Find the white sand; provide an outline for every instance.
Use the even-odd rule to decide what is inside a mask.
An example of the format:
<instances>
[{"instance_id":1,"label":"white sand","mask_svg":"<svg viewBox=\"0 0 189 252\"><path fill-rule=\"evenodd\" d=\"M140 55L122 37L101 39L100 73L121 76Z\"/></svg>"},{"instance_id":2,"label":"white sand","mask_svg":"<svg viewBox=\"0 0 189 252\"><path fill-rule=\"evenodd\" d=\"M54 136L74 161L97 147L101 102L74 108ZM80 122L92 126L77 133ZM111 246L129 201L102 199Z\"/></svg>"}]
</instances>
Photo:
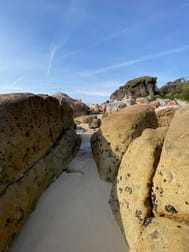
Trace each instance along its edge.
<instances>
[{"instance_id":1,"label":"white sand","mask_svg":"<svg viewBox=\"0 0 189 252\"><path fill-rule=\"evenodd\" d=\"M127 252L128 249L108 204L108 201L111 188L111 184L101 181L97 175L96 166L89 148L89 134L83 134L83 142L81 148L77 155L70 165L70 168L78 169L83 171L84 175L77 173L63 173L47 190L41 197L37 205L35 210L31 215L14 244L11 251L14 252L97 252Z\"/></svg>"}]
</instances>

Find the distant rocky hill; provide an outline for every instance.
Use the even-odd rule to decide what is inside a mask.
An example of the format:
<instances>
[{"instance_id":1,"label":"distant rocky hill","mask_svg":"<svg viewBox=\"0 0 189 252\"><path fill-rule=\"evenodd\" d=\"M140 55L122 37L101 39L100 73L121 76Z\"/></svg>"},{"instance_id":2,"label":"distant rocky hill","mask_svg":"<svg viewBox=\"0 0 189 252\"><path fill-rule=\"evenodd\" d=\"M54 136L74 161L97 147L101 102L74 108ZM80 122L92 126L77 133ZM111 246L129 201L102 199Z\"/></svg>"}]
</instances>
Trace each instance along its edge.
<instances>
[{"instance_id":1,"label":"distant rocky hill","mask_svg":"<svg viewBox=\"0 0 189 252\"><path fill-rule=\"evenodd\" d=\"M142 77L136 78L132 80L129 80L127 83L120 87L111 94L110 98L110 102L121 101L122 101L130 97L134 98L150 96L154 101L159 95L159 97L164 98L179 99L189 101L189 81L183 78L180 78L173 81L171 81L159 88L156 87L156 83L157 79L156 77L144 76Z\"/></svg>"},{"instance_id":2,"label":"distant rocky hill","mask_svg":"<svg viewBox=\"0 0 189 252\"><path fill-rule=\"evenodd\" d=\"M132 80L129 80L129 81L114 92L112 93L110 97L110 101L119 100L117 101L130 97L128 96L136 97L149 95L153 96L155 95L156 85L157 78L155 77L148 76L144 76L142 77L136 78Z\"/></svg>"}]
</instances>

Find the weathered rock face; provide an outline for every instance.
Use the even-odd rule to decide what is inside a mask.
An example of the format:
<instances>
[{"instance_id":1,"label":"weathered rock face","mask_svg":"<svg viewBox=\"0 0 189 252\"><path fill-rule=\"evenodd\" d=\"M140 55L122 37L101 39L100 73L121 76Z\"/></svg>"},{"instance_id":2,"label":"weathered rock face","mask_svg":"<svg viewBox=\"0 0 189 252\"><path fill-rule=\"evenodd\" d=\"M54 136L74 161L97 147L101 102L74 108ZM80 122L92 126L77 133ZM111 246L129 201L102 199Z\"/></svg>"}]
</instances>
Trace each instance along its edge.
<instances>
[{"instance_id":1,"label":"weathered rock face","mask_svg":"<svg viewBox=\"0 0 189 252\"><path fill-rule=\"evenodd\" d=\"M54 178L67 168L67 165L73 156L80 144L80 140L74 130L74 125L72 117L72 111L67 103L61 105L58 100L52 97L43 95L39 96L31 94L10 94L10 95L0 95L0 134L1 138L0 145L0 251L8 251L9 244L20 230L40 195L46 188Z\"/></svg>"},{"instance_id":2,"label":"weathered rock face","mask_svg":"<svg viewBox=\"0 0 189 252\"><path fill-rule=\"evenodd\" d=\"M100 130L93 134L91 139L92 149L93 155L97 165L100 177L108 181L113 182L117 174L118 168L120 164L122 157L129 145L136 137L141 135L142 131L146 128L157 128L157 119L154 110L147 106L139 105L135 105L126 108L118 112L111 114L103 119Z\"/></svg>"},{"instance_id":3,"label":"weathered rock face","mask_svg":"<svg viewBox=\"0 0 189 252\"><path fill-rule=\"evenodd\" d=\"M177 108L173 107L167 107L163 108L161 110L157 110L156 113L156 114L158 121L158 126L161 127L169 127L171 122L173 118Z\"/></svg>"},{"instance_id":4,"label":"weathered rock face","mask_svg":"<svg viewBox=\"0 0 189 252\"><path fill-rule=\"evenodd\" d=\"M111 113L116 112L126 107L131 105L135 105L136 103L135 99L130 97L131 98L125 99L124 99L121 101L114 101L106 104L105 113L107 114Z\"/></svg>"},{"instance_id":5,"label":"weathered rock face","mask_svg":"<svg viewBox=\"0 0 189 252\"><path fill-rule=\"evenodd\" d=\"M174 251L187 252L189 251L188 236L189 238L189 226L183 223L182 223L172 220L159 217L161 218L155 218L150 221L152 221L144 230L140 239L137 247L136 252L162 252L160 251L170 252Z\"/></svg>"},{"instance_id":6,"label":"weathered rock face","mask_svg":"<svg viewBox=\"0 0 189 252\"><path fill-rule=\"evenodd\" d=\"M168 108L162 115L168 119L159 120L159 127L155 129L144 129L142 135L130 142L124 154L118 170L117 176L113 184L110 200L110 205L126 239L132 252L148 252L165 251L169 252L176 251L189 251L188 235L189 229L189 207L188 192L189 188L188 184L189 170L189 149L187 148L189 139L189 105L185 106L176 110L174 117L171 109L171 119ZM104 163L104 167L109 161L107 155ZM121 127L119 133L126 134ZM170 127L162 127L164 125ZM114 133L109 132L110 135Z\"/></svg>"},{"instance_id":7,"label":"weathered rock face","mask_svg":"<svg viewBox=\"0 0 189 252\"><path fill-rule=\"evenodd\" d=\"M113 101L115 102L108 103L106 106L106 108L105 113L109 114L110 113L117 112L122 109L128 106L122 101Z\"/></svg>"},{"instance_id":8,"label":"weathered rock face","mask_svg":"<svg viewBox=\"0 0 189 252\"><path fill-rule=\"evenodd\" d=\"M0 176L0 193L2 193L6 186L12 183L18 179L24 170L32 166L37 161L46 154L56 141L61 134L63 130L68 129L72 126L73 128L73 121L68 117L73 115L68 106L62 107L56 99L49 96L42 97L29 94L13 94L11 95L4 95L0 96L0 130L1 134L0 151L0 163L1 167ZM67 113L63 113L65 109Z\"/></svg>"},{"instance_id":9,"label":"weathered rock face","mask_svg":"<svg viewBox=\"0 0 189 252\"><path fill-rule=\"evenodd\" d=\"M155 129L145 129L140 137L136 138L129 146L122 159L116 180L112 189L110 204L118 222L121 227L127 241L131 250L135 249L145 224L153 216L152 209L151 191L152 189L152 181L160 156L163 143L167 128L162 127Z\"/></svg>"},{"instance_id":10,"label":"weathered rock face","mask_svg":"<svg viewBox=\"0 0 189 252\"><path fill-rule=\"evenodd\" d=\"M73 110L73 114L74 118L76 116L86 115L88 113L88 109L89 109L87 105L80 100L77 100L70 97L67 94L59 92L57 93L52 94L52 96L58 99L61 104L68 103Z\"/></svg>"},{"instance_id":11,"label":"weathered rock face","mask_svg":"<svg viewBox=\"0 0 189 252\"><path fill-rule=\"evenodd\" d=\"M110 97L111 102L112 101L116 100L119 101L125 98L126 97L130 96L134 97L143 96L149 95L154 96L155 93L156 83L157 78L155 77L144 76L144 77L137 78L129 81L114 92L112 94Z\"/></svg>"},{"instance_id":12,"label":"weathered rock face","mask_svg":"<svg viewBox=\"0 0 189 252\"><path fill-rule=\"evenodd\" d=\"M189 185L188 181L189 173L189 150L188 146L189 136L189 106L186 106L176 111L175 115L171 123L165 139L159 164L153 181L154 213L157 216L164 215L175 218L185 220L189 220L189 202L188 195Z\"/></svg>"}]
</instances>

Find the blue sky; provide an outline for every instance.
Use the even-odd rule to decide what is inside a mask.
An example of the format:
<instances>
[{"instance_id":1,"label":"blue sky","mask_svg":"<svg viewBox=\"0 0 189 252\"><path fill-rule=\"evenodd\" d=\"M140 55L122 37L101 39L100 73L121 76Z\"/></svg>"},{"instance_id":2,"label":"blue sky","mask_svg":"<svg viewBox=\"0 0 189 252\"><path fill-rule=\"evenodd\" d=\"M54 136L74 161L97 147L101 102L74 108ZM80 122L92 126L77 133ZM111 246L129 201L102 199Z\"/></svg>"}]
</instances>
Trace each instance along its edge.
<instances>
[{"instance_id":1,"label":"blue sky","mask_svg":"<svg viewBox=\"0 0 189 252\"><path fill-rule=\"evenodd\" d=\"M157 76L159 86L168 81L181 77L189 77L189 41L188 22L189 0L80 0L0 0L0 93L15 92L51 93L59 91L66 93L74 98L80 98L87 103L100 103L107 100L113 91L130 79L145 75Z\"/></svg>"}]
</instances>

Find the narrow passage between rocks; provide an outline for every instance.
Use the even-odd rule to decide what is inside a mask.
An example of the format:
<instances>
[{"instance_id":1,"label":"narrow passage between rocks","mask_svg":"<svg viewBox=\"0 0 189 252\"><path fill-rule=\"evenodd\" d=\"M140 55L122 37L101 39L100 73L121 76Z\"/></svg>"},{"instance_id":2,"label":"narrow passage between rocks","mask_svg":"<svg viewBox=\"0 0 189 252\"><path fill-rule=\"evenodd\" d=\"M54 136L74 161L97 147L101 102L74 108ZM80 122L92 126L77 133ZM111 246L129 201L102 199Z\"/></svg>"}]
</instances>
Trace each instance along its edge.
<instances>
[{"instance_id":1,"label":"narrow passage between rocks","mask_svg":"<svg viewBox=\"0 0 189 252\"><path fill-rule=\"evenodd\" d=\"M111 184L105 182L99 179L95 163L91 153L90 142L90 138L91 134L87 133L82 133L82 143L79 151L69 166L70 173L63 173L47 190L41 197L35 209L24 226L19 236L13 245L12 252L50 252L54 251L59 252L116 252L128 252L128 249L120 230L115 220L108 203L111 188Z\"/></svg>"}]
</instances>

